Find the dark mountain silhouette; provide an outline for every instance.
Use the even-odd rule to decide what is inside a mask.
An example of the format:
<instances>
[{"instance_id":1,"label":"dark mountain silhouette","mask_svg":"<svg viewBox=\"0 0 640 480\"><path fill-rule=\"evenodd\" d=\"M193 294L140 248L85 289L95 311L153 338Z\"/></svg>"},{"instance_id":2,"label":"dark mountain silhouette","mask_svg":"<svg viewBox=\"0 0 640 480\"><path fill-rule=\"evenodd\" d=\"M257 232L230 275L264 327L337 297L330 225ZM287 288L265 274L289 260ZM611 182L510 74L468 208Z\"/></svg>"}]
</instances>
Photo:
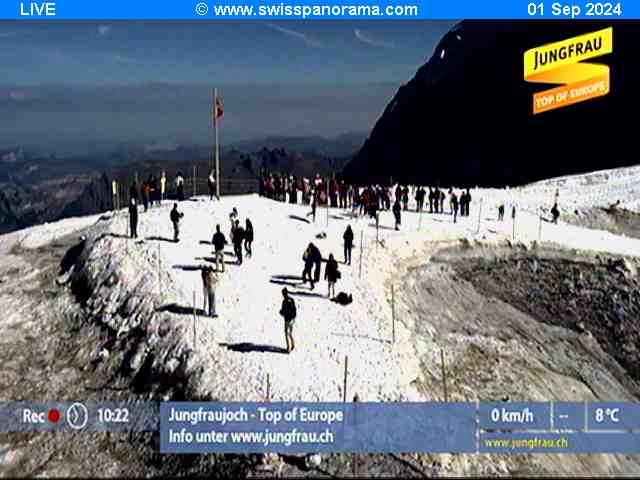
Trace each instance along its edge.
<instances>
[{"instance_id":1,"label":"dark mountain silhouette","mask_svg":"<svg viewBox=\"0 0 640 480\"><path fill-rule=\"evenodd\" d=\"M527 49L612 26L612 22L487 22L463 21L444 36L430 60L418 70L414 78L400 88L379 119L361 150L343 172L348 179L362 181L394 181L463 186L498 186L522 184L549 177L636 164L638 139L636 120L639 97L640 66L637 59L640 43L640 24L636 22L614 22L614 53L592 60L611 66L611 92L605 97L532 116L532 95L553 86L526 83L523 78L523 54Z\"/></svg>"}]
</instances>

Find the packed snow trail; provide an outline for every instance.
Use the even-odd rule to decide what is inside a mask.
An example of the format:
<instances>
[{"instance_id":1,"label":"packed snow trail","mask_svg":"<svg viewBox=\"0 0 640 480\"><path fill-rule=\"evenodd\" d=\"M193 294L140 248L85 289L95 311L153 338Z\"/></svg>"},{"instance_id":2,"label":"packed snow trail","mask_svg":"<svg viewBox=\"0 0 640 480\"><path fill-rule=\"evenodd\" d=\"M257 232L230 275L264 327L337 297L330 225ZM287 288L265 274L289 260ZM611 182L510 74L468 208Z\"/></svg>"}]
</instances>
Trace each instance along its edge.
<instances>
[{"instance_id":1,"label":"packed snow trail","mask_svg":"<svg viewBox=\"0 0 640 480\"><path fill-rule=\"evenodd\" d=\"M509 208L505 213L505 220L498 223L496 209L487 207L497 202L490 191L474 193L470 217L459 217L455 225L451 215L403 212L401 230L396 233L391 212L381 212L377 244L375 222L366 216L353 220L347 210L318 208L314 224L308 206L278 202L252 195L223 198L219 201L201 197L181 202L179 208L184 213L179 244L171 241L173 235L169 214L172 202L141 212L138 231L147 248L152 242L160 245L162 267L169 271L169 281L180 291L179 298L166 298L165 303L179 306L177 317L184 327L186 341L192 344L196 337L195 359L206 366L201 387L205 395L225 400L265 400L267 393L267 373L269 377L271 400L342 401L345 355L349 357L348 400L357 393L362 401L420 399L410 382L418 376L419 366L413 347L413 340L398 321L396 328L396 343L392 344L392 334L389 278L394 275L396 262L424 254L425 241L439 242L466 239L492 243L508 239L526 243L542 240L569 248L640 256L640 241L603 232L562 224L554 225L527 211L517 210L515 231ZM218 318L202 316L203 300L200 272L201 266L214 263L213 247L210 243L217 223L229 241L229 214L234 207L238 208L241 225L249 217L254 226L253 256L236 265L231 244L226 247L226 272L221 275L216 294ZM354 303L345 307L328 300L323 264L321 280L313 291L301 282L303 252L310 241L318 246L325 261L332 252L339 262L343 261L342 234L349 223L355 234L352 266L340 265L342 276L335 290L353 294ZM297 304L298 314L294 328L296 348L290 355L285 352L283 321L279 314L282 287L287 287ZM128 218L123 210L114 224L115 233L126 234ZM361 281L359 275L361 231L364 241ZM199 314L195 326L192 312L194 293ZM130 253L143 246L129 240ZM322 239L315 238L322 231L328 235ZM483 212L479 211L482 196Z\"/></svg>"}]
</instances>

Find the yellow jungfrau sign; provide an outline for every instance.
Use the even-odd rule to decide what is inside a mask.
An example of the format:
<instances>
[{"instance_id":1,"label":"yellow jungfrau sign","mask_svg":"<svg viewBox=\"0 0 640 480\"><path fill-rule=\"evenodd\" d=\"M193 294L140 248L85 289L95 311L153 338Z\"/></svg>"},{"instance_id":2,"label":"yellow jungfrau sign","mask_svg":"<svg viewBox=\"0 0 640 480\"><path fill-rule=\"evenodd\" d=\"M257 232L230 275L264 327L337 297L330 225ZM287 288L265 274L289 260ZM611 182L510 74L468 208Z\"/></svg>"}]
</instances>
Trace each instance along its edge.
<instances>
[{"instance_id":1,"label":"yellow jungfrau sign","mask_svg":"<svg viewBox=\"0 0 640 480\"><path fill-rule=\"evenodd\" d=\"M529 82L536 83L563 84L562 86L535 94L533 100L533 113L535 114L569 105L609 94L610 82L610 71L608 66L594 63L580 63L586 60L608 54L613 51L613 27L578 36L531 49L524 53L524 79Z\"/></svg>"}]
</instances>

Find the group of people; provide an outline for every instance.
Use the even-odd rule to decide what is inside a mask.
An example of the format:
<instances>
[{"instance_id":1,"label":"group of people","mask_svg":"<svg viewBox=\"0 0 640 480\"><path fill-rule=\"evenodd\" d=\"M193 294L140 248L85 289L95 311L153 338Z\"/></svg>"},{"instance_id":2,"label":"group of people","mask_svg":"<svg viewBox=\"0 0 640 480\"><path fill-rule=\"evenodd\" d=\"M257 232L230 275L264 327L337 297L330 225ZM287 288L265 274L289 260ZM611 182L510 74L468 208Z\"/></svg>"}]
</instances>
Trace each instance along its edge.
<instances>
[{"instance_id":1,"label":"group of people","mask_svg":"<svg viewBox=\"0 0 640 480\"><path fill-rule=\"evenodd\" d=\"M216 316L215 309L215 288L219 281L217 274L225 272L225 246L229 243L221 229L220 224L217 224L215 233L213 234L211 242L214 248L215 271L210 264L201 268L204 296L204 309L207 310L207 302L209 307L208 314L212 317ZM253 224L249 218L246 219L244 228L241 226L237 209L234 207L229 216L231 227L229 236L237 259L237 264L241 266L243 259L243 249L247 257L252 257L252 244L254 235Z\"/></svg>"},{"instance_id":2,"label":"group of people","mask_svg":"<svg viewBox=\"0 0 640 480\"><path fill-rule=\"evenodd\" d=\"M426 211L426 201L429 213L445 214L445 199L449 198L449 212L456 223L458 214L463 217L468 216L472 199L469 188L459 194L450 187L447 192L438 187L431 187L399 185L393 190L389 187L378 185L359 186L346 184L344 180L324 179L317 175L312 179L283 174L264 175L260 183L260 194L275 200L295 204L300 202L311 205L314 221L317 206L322 204L344 209L350 209L353 216L366 215L378 220L380 210L391 210L395 219L395 229L399 231L403 211L409 211L409 197L414 196L416 212ZM216 316L215 291L219 281L218 275L225 272L225 248L230 242L238 265L242 265L244 256L249 258L253 255L252 245L254 238L253 224L248 217L241 225L238 210L234 207L229 216L230 227L228 239L217 224L212 239L215 255L215 269L209 265L201 268L205 312L212 317ZM130 216L131 236L137 239L138 201L141 196L146 211L149 205L161 201L164 185L158 188L158 181L152 174L139 190L135 181L130 190ZM302 285L309 283L312 291L322 276L323 255L318 247L311 241L303 252ZM293 336L293 327L298 310L290 292L284 287L280 314L284 320L284 329L287 353L295 348ZM335 287L342 275L334 255L330 253L327 259L323 278L327 283L327 297L336 297ZM350 265L354 239L354 232L349 224L343 233L344 265ZM170 213L170 220L173 226L174 242L180 242L180 224L185 214L178 210L179 204L175 203ZM184 179L179 171L175 179L178 200L184 200ZM213 170L208 177L209 196L212 201L216 193L216 178ZM557 222L559 211L556 203L551 210L553 221ZM499 209L499 221L504 217L504 204Z\"/></svg>"}]
</instances>

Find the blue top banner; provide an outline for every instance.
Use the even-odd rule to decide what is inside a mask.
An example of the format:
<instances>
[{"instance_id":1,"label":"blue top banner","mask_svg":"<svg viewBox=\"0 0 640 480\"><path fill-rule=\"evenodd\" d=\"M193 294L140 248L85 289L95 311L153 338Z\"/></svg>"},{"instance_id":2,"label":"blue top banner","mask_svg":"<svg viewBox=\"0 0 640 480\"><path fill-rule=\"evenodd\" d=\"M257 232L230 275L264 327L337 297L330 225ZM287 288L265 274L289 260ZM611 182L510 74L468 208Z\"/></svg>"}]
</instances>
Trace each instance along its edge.
<instances>
[{"instance_id":1,"label":"blue top banner","mask_svg":"<svg viewBox=\"0 0 640 480\"><path fill-rule=\"evenodd\" d=\"M160 2L153 0L142 0L130 1L116 0L92 2L77 0L3 0L0 4L0 19L9 20L245 20L309 20L336 19L401 20L523 19L588 19L611 20L640 18L640 2L633 0L605 2L589 0L566 0L562 1L542 0L533 1L525 0L396 0L392 1L374 0L187 0Z\"/></svg>"}]
</instances>

